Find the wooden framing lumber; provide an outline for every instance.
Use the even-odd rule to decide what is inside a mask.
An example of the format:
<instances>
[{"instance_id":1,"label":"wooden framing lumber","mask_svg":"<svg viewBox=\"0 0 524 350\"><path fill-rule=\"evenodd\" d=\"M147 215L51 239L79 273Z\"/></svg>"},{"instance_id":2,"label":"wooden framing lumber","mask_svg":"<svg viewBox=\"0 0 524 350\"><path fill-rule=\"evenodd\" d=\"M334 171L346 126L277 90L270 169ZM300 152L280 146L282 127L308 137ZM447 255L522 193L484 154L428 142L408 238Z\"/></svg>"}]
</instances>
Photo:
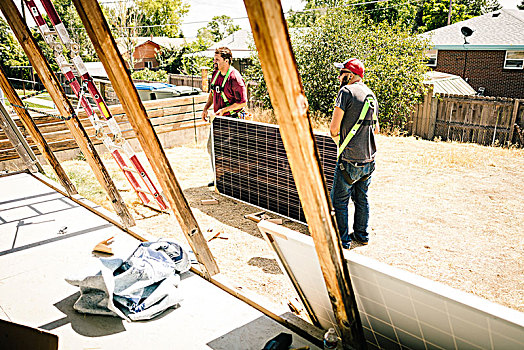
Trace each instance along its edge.
<instances>
[{"instance_id":1,"label":"wooden framing lumber","mask_svg":"<svg viewBox=\"0 0 524 350\"><path fill-rule=\"evenodd\" d=\"M1 0L0 7L6 19L37 73L53 100L63 118L71 118L65 121L66 124L93 171L97 179L108 195L115 210L126 226L134 226L135 222L119 193L88 135L76 115L74 110L45 58L22 18L13 0Z\"/></svg>"},{"instance_id":2,"label":"wooden framing lumber","mask_svg":"<svg viewBox=\"0 0 524 350\"><path fill-rule=\"evenodd\" d=\"M9 82L5 73L0 65L0 87L7 97L23 124L26 130L36 144L40 152L54 171L60 183L66 190L69 196L74 195L78 193L74 185L69 178L38 128L26 109L15 106L23 106L22 100L21 100L16 91Z\"/></svg>"},{"instance_id":3,"label":"wooden framing lumber","mask_svg":"<svg viewBox=\"0 0 524 350\"><path fill-rule=\"evenodd\" d=\"M510 120L509 127L509 131L508 140L511 145L512 142L513 136L515 128L515 125L518 113L520 100L519 99L515 99L513 107L513 111L512 116Z\"/></svg>"},{"instance_id":4,"label":"wooden framing lumber","mask_svg":"<svg viewBox=\"0 0 524 350\"><path fill-rule=\"evenodd\" d=\"M329 295L345 347L366 348L366 344L354 294L351 285L348 268L344 262L341 243L337 231L334 217L318 156L308 112L308 106L293 54L281 5L279 0L244 0L267 86L279 125L282 138L303 208L315 246Z\"/></svg>"},{"instance_id":5,"label":"wooden framing lumber","mask_svg":"<svg viewBox=\"0 0 524 350\"><path fill-rule=\"evenodd\" d=\"M208 277L219 273L219 268L210 251L206 241L191 210L150 121L148 120L146 111L140 99L125 65L124 61L118 50L97 0L73 0L74 4L98 55L106 71L116 93L123 106L128 118L164 192L164 195L168 201L192 249Z\"/></svg>"}]
</instances>

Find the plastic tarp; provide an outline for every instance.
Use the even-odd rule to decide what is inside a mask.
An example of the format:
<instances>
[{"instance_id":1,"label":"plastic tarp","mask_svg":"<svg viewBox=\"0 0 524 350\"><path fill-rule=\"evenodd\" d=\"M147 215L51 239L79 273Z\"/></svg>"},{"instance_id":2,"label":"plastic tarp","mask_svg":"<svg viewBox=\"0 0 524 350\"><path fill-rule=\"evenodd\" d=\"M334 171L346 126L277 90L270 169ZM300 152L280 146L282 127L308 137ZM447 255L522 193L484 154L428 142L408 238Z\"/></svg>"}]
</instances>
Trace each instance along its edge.
<instances>
[{"instance_id":1,"label":"plastic tarp","mask_svg":"<svg viewBox=\"0 0 524 350\"><path fill-rule=\"evenodd\" d=\"M154 242L146 242L140 243L134 252L128 257L124 259L117 257L99 259L99 272L82 276L65 278L67 282L80 288L81 295L74 305L74 309L82 313L118 316L124 319L134 321L151 319L160 314L167 309L179 304L182 300L179 288L180 280L180 274L190 270L190 260L188 254L178 243L164 239Z\"/></svg>"}]
</instances>

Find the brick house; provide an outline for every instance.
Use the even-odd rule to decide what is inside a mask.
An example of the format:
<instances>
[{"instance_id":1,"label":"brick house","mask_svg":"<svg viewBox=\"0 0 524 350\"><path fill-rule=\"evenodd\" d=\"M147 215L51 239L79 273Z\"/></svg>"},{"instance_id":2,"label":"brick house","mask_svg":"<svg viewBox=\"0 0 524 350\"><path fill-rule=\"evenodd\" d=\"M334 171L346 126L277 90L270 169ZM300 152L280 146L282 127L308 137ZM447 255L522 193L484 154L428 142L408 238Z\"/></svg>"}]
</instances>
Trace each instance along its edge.
<instances>
[{"instance_id":1,"label":"brick house","mask_svg":"<svg viewBox=\"0 0 524 350\"><path fill-rule=\"evenodd\" d=\"M421 34L421 36L429 38L433 49L427 52L429 66L436 71L458 75L468 82L474 89L486 96L491 96L517 98L524 98L524 11L503 9ZM464 27L470 28L474 33L465 38L460 29Z\"/></svg>"},{"instance_id":2,"label":"brick house","mask_svg":"<svg viewBox=\"0 0 524 350\"><path fill-rule=\"evenodd\" d=\"M186 38L151 37L135 37L131 38L120 38L116 40L120 51L127 62L130 54L132 52L134 63L134 69L139 69L148 68L153 69L158 67L159 63L157 59L157 53L163 48L179 48L186 44L187 42Z\"/></svg>"}]
</instances>

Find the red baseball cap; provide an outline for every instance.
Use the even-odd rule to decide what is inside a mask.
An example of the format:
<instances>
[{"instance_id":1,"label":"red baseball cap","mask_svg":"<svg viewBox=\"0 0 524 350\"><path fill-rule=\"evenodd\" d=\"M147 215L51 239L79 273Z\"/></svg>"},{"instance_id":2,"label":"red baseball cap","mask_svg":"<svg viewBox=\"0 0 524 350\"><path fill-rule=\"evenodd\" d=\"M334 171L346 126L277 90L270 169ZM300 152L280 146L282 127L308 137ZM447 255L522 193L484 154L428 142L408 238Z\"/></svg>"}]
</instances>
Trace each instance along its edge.
<instances>
[{"instance_id":1,"label":"red baseball cap","mask_svg":"<svg viewBox=\"0 0 524 350\"><path fill-rule=\"evenodd\" d=\"M365 70L364 65L361 61L355 58L351 58L342 63L334 63L334 66L339 69L345 69L350 71L355 74L360 75L358 76L363 77L364 73Z\"/></svg>"}]
</instances>

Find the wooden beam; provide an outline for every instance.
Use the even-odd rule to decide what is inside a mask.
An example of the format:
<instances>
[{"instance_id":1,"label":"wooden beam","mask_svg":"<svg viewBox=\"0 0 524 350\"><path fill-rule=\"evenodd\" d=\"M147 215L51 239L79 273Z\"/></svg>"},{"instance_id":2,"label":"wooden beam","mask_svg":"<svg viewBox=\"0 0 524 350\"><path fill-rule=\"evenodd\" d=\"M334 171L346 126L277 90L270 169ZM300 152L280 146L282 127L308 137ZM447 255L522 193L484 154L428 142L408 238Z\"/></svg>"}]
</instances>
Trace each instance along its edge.
<instances>
[{"instance_id":1,"label":"wooden beam","mask_svg":"<svg viewBox=\"0 0 524 350\"><path fill-rule=\"evenodd\" d=\"M147 118L147 114L121 56L97 0L73 0L74 4L78 12L100 60L103 64L115 91L124 108L128 118L147 157L154 171L168 201L193 251L209 276L219 273L219 269L213 257L179 184L151 123Z\"/></svg>"},{"instance_id":2,"label":"wooden beam","mask_svg":"<svg viewBox=\"0 0 524 350\"><path fill-rule=\"evenodd\" d=\"M16 91L9 82L5 73L0 65L0 87L7 97L10 103L14 108L22 123L41 153L55 172L60 183L66 190L69 196L74 195L78 193L74 185L69 178L43 136L40 132L27 110L16 106L23 106L23 103Z\"/></svg>"},{"instance_id":3,"label":"wooden beam","mask_svg":"<svg viewBox=\"0 0 524 350\"><path fill-rule=\"evenodd\" d=\"M59 82L53 73L49 65L21 16L13 0L2 0L0 3L0 8L14 33L28 57L31 64L34 68L53 100L59 111L62 117L66 119L65 123L87 160L97 179L108 195L115 210L126 226L134 226L135 222L119 193L108 172L74 111Z\"/></svg>"},{"instance_id":4,"label":"wooden beam","mask_svg":"<svg viewBox=\"0 0 524 350\"><path fill-rule=\"evenodd\" d=\"M513 111L509 126L509 135L508 140L510 144L511 144L514 132L515 126L516 121L518 113L520 100L519 99L515 99L513 107Z\"/></svg>"},{"instance_id":5,"label":"wooden beam","mask_svg":"<svg viewBox=\"0 0 524 350\"><path fill-rule=\"evenodd\" d=\"M309 116L308 106L291 47L287 27L279 0L244 0L267 86L279 125L280 131L303 208L315 246L329 295L345 347L366 348L365 340L354 294L351 285L348 268L344 262L341 243L336 227L333 211L319 161Z\"/></svg>"}]
</instances>

